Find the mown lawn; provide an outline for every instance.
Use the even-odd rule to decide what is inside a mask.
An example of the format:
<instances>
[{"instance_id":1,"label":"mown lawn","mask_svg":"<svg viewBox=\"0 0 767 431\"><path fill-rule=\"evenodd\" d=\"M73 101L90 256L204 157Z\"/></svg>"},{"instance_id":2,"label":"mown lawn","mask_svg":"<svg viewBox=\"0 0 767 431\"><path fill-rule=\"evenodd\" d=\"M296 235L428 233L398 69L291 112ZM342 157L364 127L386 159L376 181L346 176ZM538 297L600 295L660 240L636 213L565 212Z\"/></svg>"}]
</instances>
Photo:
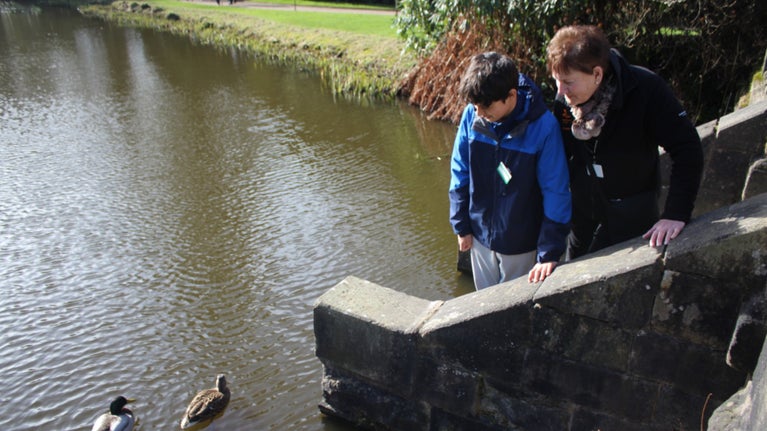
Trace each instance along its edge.
<instances>
[{"instance_id":1,"label":"mown lawn","mask_svg":"<svg viewBox=\"0 0 767 431\"><path fill-rule=\"evenodd\" d=\"M252 6L253 4L264 3L292 6L292 2L285 0L252 1L238 2L233 6L228 5L228 0L222 0L221 5L217 5L214 0L199 1L163 0L152 0L149 4L154 4L167 9L195 10L218 14L232 14L256 17L278 23L305 28L313 28L347 32L393 39L398 39L394 25L394 14L356 13L295 10L290 7L280 10ZM301 1L296 6L328 7L328 3ZM346 4L339 6L332 4L333 8L344 9L358 8L358 6ZM368 8L370 10L382 10L382 8Z\"/></svg>"},{"instance_id":2,"label":"mown lawn","mask_svg":"<svg viewBox=\"0 0 767 431\"><path fill-rule=\"evenodd\" d=\"M247 0L247 2L269 4L295 6L305 6L326 7L339 8L362 9L394 11L394 7L389 7L373 5L348 3L304 0Z\"/></svg>"}]
</instances>

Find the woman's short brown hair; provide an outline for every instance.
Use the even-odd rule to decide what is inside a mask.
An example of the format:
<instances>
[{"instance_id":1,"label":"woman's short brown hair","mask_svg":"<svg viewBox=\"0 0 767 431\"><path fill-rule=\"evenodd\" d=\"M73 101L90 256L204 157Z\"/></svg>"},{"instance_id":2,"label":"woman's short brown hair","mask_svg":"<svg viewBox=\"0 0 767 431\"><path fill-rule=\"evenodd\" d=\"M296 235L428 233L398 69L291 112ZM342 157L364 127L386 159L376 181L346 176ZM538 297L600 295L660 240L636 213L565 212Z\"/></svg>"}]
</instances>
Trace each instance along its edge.
<instances>
[{"instance_id":1,"label":"woman's short brown hair","mask_svg":"<svg viewBox=\"0 0 767 431\"><path fill-rule=\"evenodd\" d=\"M611 46L603 32L597 26L568 26L558 30L547 46L547 69L549 74L554 72L566 73L574 70L590 74L596 66L601 66L605 72L610 70L609 54Z\"/></svg>"}]
</instances>

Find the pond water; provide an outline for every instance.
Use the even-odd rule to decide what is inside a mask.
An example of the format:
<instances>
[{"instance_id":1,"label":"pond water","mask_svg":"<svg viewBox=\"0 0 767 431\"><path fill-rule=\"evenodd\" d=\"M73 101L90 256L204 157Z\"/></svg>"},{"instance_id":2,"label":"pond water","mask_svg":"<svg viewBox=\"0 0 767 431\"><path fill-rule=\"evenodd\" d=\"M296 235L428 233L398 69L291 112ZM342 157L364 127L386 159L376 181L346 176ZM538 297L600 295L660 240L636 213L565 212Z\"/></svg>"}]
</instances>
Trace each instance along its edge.
<instances>
[{"instance_id":1,"label":"pond water","mask_svg":"<svg viewBox=\"0 0 767 431\"><path fill-rule=\"evenodd\" d=\"M188 39L86 19L69 10L45 9L40 13L0 13L0 370L2 380L0 430L88 429L112 398L121 394L138 400L132 405L140 420L137 430L176 429L186 405L197 390L213 386L216 373L226 373L233 395L227 413L209 428L221 430L345 430L349 426L321 416L316 406L321 398L321 364L314 354L312 307L318 297L350 274L425 299L449 299L472 291L471 278L456 272L456 243L448 222L449 157L455 128L449 124L427 121L416 110L399 103L360 103L333 98L313 73L265 64L247 54L194 45Z\"/></svg>"}]
</instances>

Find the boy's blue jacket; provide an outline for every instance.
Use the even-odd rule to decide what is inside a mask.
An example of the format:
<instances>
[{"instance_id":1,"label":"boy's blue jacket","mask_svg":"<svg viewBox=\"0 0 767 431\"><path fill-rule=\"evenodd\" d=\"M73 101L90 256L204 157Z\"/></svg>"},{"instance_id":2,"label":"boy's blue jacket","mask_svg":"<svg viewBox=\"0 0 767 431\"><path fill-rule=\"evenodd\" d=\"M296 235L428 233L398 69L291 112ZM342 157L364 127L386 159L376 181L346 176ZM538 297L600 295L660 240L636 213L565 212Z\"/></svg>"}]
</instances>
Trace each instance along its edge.
<instances>
[{"instance_id":1,"label":"boy's blue jacket","mask_svg":"<svg viewBox=\"0 0 767 431\"><path fill-rule=\"evenodd\" d=\"M451 164L451 180L449 189L450 219L454 232L460 236L472 234L475 240L494 251L504 254L518 254L537 250L537 262L558 261L565 249L571 214L571 197L569 189L569 178L560 129L556 119L543 102L541 90L526 76L520 73L516 108L502 123L490 123L479 117L471 103L464 110L455 140ZM506 185L497 170L501 161L513 175Z\"/></svg>"}]
</instances>

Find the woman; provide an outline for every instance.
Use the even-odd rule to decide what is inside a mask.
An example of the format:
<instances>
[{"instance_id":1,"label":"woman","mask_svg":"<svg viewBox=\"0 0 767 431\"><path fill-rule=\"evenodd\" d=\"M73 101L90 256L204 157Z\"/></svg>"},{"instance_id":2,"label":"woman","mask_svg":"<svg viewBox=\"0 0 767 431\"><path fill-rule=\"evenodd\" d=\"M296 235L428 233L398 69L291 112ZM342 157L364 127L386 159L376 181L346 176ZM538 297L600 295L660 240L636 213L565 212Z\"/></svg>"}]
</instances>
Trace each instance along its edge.
<instances>
[{"instance_id":1,"label":"woman","mask_svg":"<svg viewBox=\"0 0 767 431\"><path fill-rule=\"evenodd\" d=\"M702 173L703 159L700 139L694 126L666 83L656 74L644 68L629 64L609 43L600 29L593 26L571 26L560 29L547 46L548 70L556 82L558 90L553 110L561 126L569 166L573 204L572 230L568 239L567 260L642 235L653 247L667 244L678 235L690 220ZM659 145L669 154L673 163L669 191L664 210L660 215L657 201L660 187Z\"/></svg>"}]
</instances>

